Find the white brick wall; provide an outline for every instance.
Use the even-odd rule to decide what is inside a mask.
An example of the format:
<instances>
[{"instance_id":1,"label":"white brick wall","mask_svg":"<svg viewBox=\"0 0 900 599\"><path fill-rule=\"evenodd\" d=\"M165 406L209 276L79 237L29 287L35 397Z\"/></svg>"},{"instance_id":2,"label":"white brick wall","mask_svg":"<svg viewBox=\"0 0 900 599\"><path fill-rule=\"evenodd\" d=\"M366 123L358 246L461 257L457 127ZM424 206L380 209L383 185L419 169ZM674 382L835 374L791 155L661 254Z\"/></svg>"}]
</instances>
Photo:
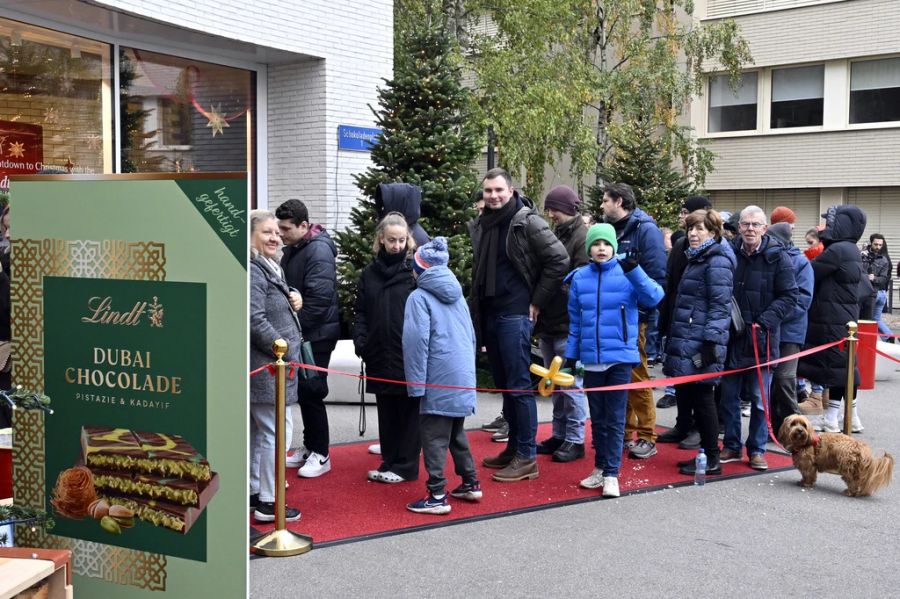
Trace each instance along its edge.
<instances>
[{"instance_id":1,"label":"white brick wall","mask_svg":"<svg viewBox=\"0 0 900 599\"><path fill-rule=\"evenodd\" d=\"M356 204L359 193L351 176L362 171L370 164L367 153L337 152L337 126L341 124L374 127L374 117L367 105L377 106L377 87L392 74L393 32L393 9L391 0L198 0L174 3L170 0L96 0L96 4L180 27L298 54L298 59L290 64L268 65L268 140L259 150L268 156L268 205L273 208L289 197L298 197L310 206L312 218L332 229L346 226L350 208Z\"/></svg>"},{"instance_id":2,"label":"white brick wall","mask_svg":"<svg viewBox=\"0 0 900 599\"><path fill-rule=\"evenodd\" d=\"M715 171L707 177L706 188L712 190L835 187L900 186L900 128L848 131L710 139L707 146L716 153Z\"/></svg>"}]
</instances>

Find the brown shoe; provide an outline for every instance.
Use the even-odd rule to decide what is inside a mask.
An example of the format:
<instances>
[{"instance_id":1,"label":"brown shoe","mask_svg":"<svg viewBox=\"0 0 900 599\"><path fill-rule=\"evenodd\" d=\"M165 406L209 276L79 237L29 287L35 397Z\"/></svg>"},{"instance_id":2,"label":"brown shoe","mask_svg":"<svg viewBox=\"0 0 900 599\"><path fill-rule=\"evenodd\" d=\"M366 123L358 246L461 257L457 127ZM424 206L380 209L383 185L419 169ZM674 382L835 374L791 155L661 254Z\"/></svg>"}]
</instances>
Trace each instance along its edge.
<instances>
[{"instance_id":1,"label":"brown shoe","mask_svg":"<svg viewBox=\"0 0 900 599\"><path fill-rule=\"evenodd\" d=\"M537 463L536 459L525 459L515 456L509 464L504 468L495 473L492 477L493 480L500 482L514 482L529 479L536 479L539 475Z\"/></svg>"},{"instance_id":2,"label":"brown shoe","mask_svg":"<svg viewBox=\"0 0 900 599\"><path fill-rule=\"evenodd\" d=\"M824 396L827 391L826 389L824 393L812 393L809 398L798 406L801 413L805 415L818 415L823 413L825 400Z\"/></svg>"},{"instance_id":3,"label":"brown shoe","mask_svg":"<svg viewBox=\"0 0 900 599\"><path fill-rule=\"evenodd\" d=\"M768 469L768 465L766 460L763 454L755 454L750 457L749 462L750 467L755 470L764 471Z\"/></svg>"},{"instance_id":4,"label":"brown shoe","mask_svg":"<svg viewBox=\"0 0 900 599\"><path fill-rule=\"evenodd\" d=\"M720 453L720 463L724 463L735 462L741 461L741 451L734 451L727 449L722 449Z\"/></svg>"},{"instance_id":5,"label":"brown shoe","mask_svg":"<svg viewBox=\"0 0 900 599\"><path fill-rule=\"evenodd\" d=\"M505 450L497 455L484 458L482 464L485 468L500 469L508 467L515 456L515 452L508 452Z\"/></svg>"}]
</instances>

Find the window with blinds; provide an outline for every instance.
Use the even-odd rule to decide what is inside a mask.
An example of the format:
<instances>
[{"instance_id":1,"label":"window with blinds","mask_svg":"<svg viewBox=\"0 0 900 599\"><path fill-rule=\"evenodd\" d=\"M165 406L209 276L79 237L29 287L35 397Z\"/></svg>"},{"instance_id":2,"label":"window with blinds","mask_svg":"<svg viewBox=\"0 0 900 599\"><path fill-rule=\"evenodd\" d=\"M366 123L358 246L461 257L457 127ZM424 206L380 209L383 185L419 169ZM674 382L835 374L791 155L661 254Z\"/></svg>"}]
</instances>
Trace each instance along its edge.
<instances>
[{"instance_id":1,"label":"window with blinds","mask_svg":"<svg viewBox=\"0 0 900 599\"><path fill-rule=\"evenodd\" d=\"M900 57L887 59L852 62L851 67L850 96L850 124L895 121L900 121Z\"/></svg>"},{"instance_id":2,"label":"window with blinds","mask_svg":"<svg viewBox=\"0 0 900 599\"><path fill-rule=\"evenodd\" d=\"M824 65L772 69L771 116L771 128L779 128L821 126L823 122L824 92Z\"/></svg>"},{"instance_id":3,"label":"window with blinds","mask_svg":"<svg viewBox=\"0 0 900 599\"><path fill-rule=\"evenodd\" d=\"M757 130L757 106L758 72L748 72L742 74L740 87L735 91L731 88L728 74L709 77L709 89L708 122L707 129L709 133L752 130Z\"/></svg>"}]
</instances>

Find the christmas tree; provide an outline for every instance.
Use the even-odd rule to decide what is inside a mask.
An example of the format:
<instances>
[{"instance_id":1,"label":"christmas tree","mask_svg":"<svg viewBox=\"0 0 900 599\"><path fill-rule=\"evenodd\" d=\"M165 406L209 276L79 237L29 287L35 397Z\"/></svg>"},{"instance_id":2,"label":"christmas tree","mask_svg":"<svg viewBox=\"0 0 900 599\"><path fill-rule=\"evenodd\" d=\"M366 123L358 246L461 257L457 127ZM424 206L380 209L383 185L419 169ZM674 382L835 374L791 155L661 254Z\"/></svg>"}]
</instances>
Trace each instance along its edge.
<instances>
[{"instance_id":1,"label":"christmas tree","mask_svg":"<svg viewBox=\"0 0 900 599\"><path fill-rule=\"evenodd\" d=\"M638 207L652 216L660 226L677 226L678 215L684 198L695 193L695 187L687 177L672 166L672 155L663 138L657 135L653 124L648 120L634 120L622 125L616 133L618 138L615 152L608 165L601 170L602 181L610 183L617 182L626 183L632 187ZM602 210L600 206L604 187L600 184L591 189L587 210L597 222L602 222Z\"/></svg>"},{"instance_id":2,"label":"christmas tree","mask_svg":"<svg viewBox=\"0 0 900 599\"><path fill-rule=\"evenodd\" d=\"M342 257L338 269L341 280L340 297L344 318L349 322L354 321L353 304L360 273L373 258L372 247L377 216L374 207L375 190L380 183L403 182L419 186L423 192L420 223L431 237L444 236L448 238L451 257L450 266L466 290L471 280L471 249L466 224L474 215L471 198L476 182L473 164L481 148L470 115L470 93L460 85L459 53L453 45L442 17L435 16L403 36L398 36L394 77L379 89L379 110L375 111L377 125L382 132L371 152L372 166L365 173L355 176L356 184L365 196L351 212L351 226L335 235Z\"/></svg>"}]
</instances>

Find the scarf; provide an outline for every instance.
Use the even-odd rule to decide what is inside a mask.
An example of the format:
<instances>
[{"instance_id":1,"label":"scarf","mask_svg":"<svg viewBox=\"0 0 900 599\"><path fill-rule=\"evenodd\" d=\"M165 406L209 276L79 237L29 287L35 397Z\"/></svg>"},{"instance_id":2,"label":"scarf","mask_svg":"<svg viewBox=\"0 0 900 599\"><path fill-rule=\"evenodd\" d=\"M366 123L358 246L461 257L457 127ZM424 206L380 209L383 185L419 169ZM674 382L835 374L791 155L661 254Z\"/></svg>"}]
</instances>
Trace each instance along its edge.
<instances>
[{"instance_id":1,"label":"scarf","mask_svg":"<svg viewBox=\"0 0 900 599\"><path fill-rule=\"evenodd\" d=\"M685 251L688 259L692 259L704 251L716 242L715 238L711 237L705 241L700 245L696 248L688 247Z\"/></svg>"},{"instance_id":2,"label":"scarf","mask_svg":"<svg viewBox=\"0 0 900 599\"><path fill-rule=\"evenodd\" d=\"M480 225L484 231L479 253L474 264L472 296L480 299L494 296L496 292L496 277L497 257L501 241L500 236L501 224L509 222L517 211L522 205L517 195L514 195L504 206L496 210L485 207L480 218Z\"/></svg>"}]
</instances>

